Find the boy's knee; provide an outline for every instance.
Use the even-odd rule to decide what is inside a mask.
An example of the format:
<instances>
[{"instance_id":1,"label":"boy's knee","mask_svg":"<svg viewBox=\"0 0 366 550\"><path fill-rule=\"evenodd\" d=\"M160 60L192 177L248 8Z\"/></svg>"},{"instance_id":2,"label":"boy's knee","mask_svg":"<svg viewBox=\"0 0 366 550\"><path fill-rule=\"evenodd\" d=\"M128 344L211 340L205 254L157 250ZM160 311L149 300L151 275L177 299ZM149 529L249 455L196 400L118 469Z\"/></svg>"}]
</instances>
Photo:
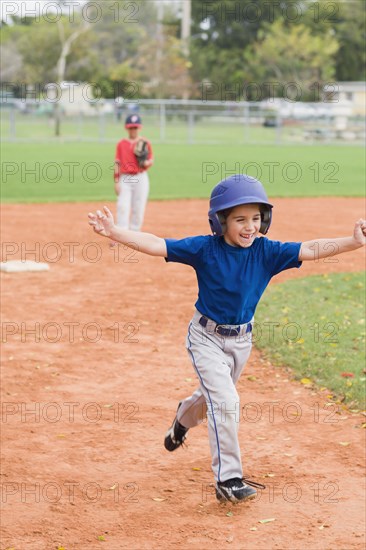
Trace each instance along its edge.
<instances>
[{"instance_id":1,"label":"boy's knee","mask_svg":"<svg viewBox=\"0 0 366 550\"><path fill-rule=\"evenodd\" d=\"M225 422L233 419L237 422L239 422L240 416L240 399L238 394L236 390L230 392L230 395L223 395L222 397L215 400L207 403L207 416L213 416L221 422Z\"/></svg>"}]
</instances>

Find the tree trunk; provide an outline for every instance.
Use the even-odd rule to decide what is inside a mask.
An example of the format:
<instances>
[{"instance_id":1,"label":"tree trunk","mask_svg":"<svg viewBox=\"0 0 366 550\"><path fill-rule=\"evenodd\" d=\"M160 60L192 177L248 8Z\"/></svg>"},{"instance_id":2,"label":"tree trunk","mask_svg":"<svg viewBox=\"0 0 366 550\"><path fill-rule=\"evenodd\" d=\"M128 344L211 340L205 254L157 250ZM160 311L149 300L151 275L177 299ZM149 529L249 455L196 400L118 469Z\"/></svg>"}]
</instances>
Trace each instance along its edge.
<instances>
[{"instance_id":1,"label":"tree trunk","mask_svg":"<svg viewBox=\"0 0 366 550\"><path fill-rule=\"evenodd\" d=\"M66 40L65 33L62 21L58 19L57 24L60 40L62 47L60 56L57 63L57 84L59 85L65 80L66 66L66 61L71 49L72 44L78 37L89 29L90 24L84 20L80 27L73 32ZM54 109L55 129L55 136L58 137L61 135L61 109L58 101L56 101Z\"/></svg>"},{"instance_id":2,"label":"tree trunk","mask_svg":"<svg viewBox=\"0 0 366 550\"><path fill-rule=\"evenodd\" d=\"M61 117L60 106L58 102L56 102L54 108L55 129L55 135L56 137L60 137L61 133Z\"/></svg>"}]
</instances>

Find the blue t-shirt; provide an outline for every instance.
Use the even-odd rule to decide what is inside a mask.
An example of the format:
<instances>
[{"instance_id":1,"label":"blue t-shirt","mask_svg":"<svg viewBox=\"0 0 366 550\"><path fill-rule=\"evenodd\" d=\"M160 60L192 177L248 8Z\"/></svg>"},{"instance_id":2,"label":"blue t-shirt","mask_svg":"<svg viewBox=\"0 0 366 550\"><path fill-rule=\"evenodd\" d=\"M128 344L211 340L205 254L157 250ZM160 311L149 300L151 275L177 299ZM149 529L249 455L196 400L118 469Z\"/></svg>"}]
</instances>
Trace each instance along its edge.
<instances>
[{"instance_id":1,"label":"blue t-shirt","mask_svg":"<svg viewBox=\"0 0 366 550\"><path fill-rule=\"evenodd\" d=\"M243 324L249 322L253 317L257 305L271 278L282 271L291 268L300 267L301 263L298 259L301 243L272 241L264 237L256 238L251 246L246 248L232 246L226 243L223 237L209 235L184 238L180 240L174 239L166 239L167 253L166 261L178 262L192 266L196 272L199 287L198 298L195 306L202 314L220 324Z\"/></svg>"}]
</instances>

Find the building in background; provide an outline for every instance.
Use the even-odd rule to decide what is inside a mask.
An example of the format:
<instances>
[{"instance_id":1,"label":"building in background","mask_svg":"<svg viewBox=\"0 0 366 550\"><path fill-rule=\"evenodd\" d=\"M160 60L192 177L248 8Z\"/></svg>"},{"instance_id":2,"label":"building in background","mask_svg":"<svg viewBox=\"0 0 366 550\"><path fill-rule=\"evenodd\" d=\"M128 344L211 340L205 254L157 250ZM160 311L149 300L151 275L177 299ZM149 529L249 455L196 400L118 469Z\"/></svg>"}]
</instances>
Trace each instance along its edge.
<instances>
[{"instance_id":1,"label":"building in background","mask_svg":"<svg viewBox=\"0 0 366 550\"><path fill-rule=\"evenodd\" d=\"M366 115L366 82L359 81L361 82L336 82L328 84L323 88L323 101L336 104L344 104L348 103L351 107L352 115L357 116L357 115L364 116Z\"/></svg>"}]
</instances>

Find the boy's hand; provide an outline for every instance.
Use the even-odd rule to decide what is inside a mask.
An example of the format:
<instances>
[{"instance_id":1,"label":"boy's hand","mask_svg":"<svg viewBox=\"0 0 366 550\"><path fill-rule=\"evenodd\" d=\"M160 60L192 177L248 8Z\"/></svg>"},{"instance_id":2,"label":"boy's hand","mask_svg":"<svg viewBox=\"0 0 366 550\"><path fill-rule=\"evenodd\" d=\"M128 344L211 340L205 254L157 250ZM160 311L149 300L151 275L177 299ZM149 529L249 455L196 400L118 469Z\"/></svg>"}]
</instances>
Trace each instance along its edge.
<instances>
[{"instance_id":1,"label":"boy's hand","mask_svg":"<svg viewBox=\"0 0 366 550\"><path fill-rule=\"evenodd\" d=\"M110 210L105 206L103 207L104 213L98 209L96 214L90 213L88 214L89 220L89 225L91 225L96 233L104 236L109 237L114 226L114 219L112 214Z\"/></svg>"},{"instance_id":2,"label":"boy's hand","mask_svg":"<svg viewBox=\"0 0 366 550\"><path fill-rule=\"evenodd\" d=\"M359 219L356 223L354 229L353 237L356 242L360 245L365 245L366 243L366 220L362 219Z\"/></svg>"}]
</instances>

